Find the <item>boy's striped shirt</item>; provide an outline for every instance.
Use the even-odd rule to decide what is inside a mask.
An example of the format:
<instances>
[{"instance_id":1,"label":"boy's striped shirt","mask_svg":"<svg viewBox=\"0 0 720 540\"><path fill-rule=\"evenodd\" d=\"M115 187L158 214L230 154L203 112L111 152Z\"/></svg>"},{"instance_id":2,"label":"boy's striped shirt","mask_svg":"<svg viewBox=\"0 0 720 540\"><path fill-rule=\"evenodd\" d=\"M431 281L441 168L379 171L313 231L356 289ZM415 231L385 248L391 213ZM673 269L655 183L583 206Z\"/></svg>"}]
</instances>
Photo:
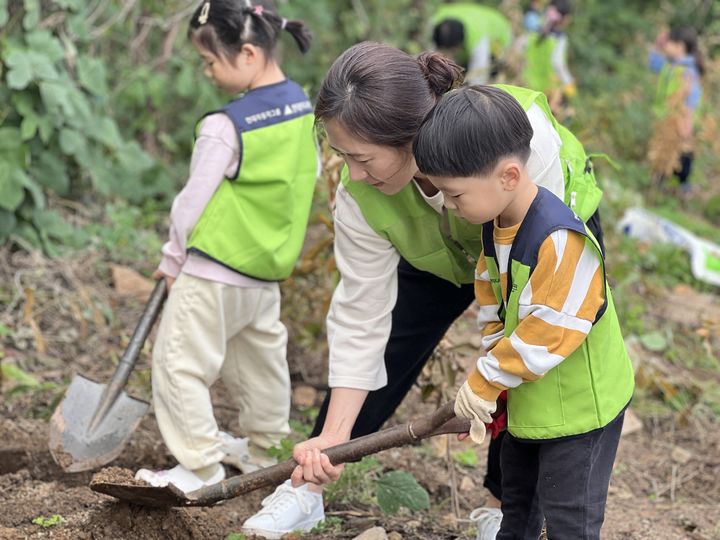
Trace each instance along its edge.
<instances>
[{"instance_id":1,"label":"boy's striped shirt","mask_svg":"<svg viewBox=\"0 0 720 540\"><path fill-rule=\"evenodd\" d=\"M538 253L537 264L519 298L518 326L509 337L504 337L504 327L498 316L499 305L492 289L484 256L480 257L476 268L475 293L478 304L478 322L482 335L482 345L487 355L478 358L476 369L470 375L469 382L474 392L487 400L494 401L502 390L515 387L523 382L537 380L575 351L585 339L599 310L604 302L604 279L602 265L596 250L583 235L562 228L552 233L543 241ZM510 250L520 224L507 228L499 228L496 223L494 229L494 240L503 298L507 298L507 274Z\"/></svg>"}]
</instances>

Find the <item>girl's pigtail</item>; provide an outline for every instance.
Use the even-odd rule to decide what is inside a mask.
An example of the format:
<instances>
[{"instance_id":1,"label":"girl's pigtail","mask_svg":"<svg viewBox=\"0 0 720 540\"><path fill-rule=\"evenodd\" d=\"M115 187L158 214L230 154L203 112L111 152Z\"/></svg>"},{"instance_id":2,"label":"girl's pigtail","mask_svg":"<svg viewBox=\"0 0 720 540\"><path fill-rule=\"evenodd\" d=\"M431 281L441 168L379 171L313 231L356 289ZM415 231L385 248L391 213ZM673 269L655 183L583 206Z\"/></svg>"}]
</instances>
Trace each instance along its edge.
<instances>
[{"instance_id":1,"label":"girl's pigtail","mask_svg":"<svg viewBox=\"0 0 720 540\"><path fill-rule=\"evenodd\" d=\"M300 51L304 54L309 50L312 38L312 34L304 23L298 20L289 20L282 18L280 28L290 33L297 45Z\"/></svg>"}]
</instances>

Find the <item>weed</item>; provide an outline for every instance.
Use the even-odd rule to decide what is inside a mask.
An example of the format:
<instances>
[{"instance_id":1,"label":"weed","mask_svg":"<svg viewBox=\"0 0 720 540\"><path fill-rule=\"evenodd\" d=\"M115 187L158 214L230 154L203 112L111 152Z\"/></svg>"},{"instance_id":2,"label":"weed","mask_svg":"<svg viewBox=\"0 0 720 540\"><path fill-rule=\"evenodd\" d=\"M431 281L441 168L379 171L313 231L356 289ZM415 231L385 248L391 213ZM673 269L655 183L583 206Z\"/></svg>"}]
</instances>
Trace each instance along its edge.
<instances>
[{"instance_id":1,"label":"weed","mask_svg":"<svg viewBox=\"0 0 720 540\"><path fill-rule=\"evenodd\" d=\"M278 445L272 447L266 450L267 455L275 458L280 462L288 460L292 457L293 449L295 444L291 439L283 438Z\"/></svg>"},{"instance_id":2,"label":"weed","mask_svg":"<svg viewBox=\"0 0 720 540\"><path fill-rule=\"evenodd\" d=\"M454 452L452 455L453 460L460 465L466 467L476 467L478 463L478 458L474 447L470 447L462 451Z\"/></svg>"},{"instance_id":3,"label":"weed","mask_svg":"<svg viewBox=\"0 0 720 540\"><path fill-rule=\"evenodd\" d=\"M367 505L371 505L375 504L375 481L380 474L381 470L380 462L375 457L365 457L359 462L347 464L339 480L331 484L326 488L325 495L327 501L332 503L347 504L353 502Z\"/></svg>"},{"instance_id":4,"label":"weed","mask_svg":"<svg viewBox=\"0 0 720 540\"><path fill-rule=\"evenodd\" d=\"M66 523L66 519L59 514L55 514L50 517L40 516L33 519L32 523L40 526L44 528L47 528L55 526Z\"/></svg>"},{"instance_id":5,"label":"weed","mask_svg":"<svg viewBox=\"0 0 720 540\"><path fill-rule=\"evenodd\" d=\"M311 528L310 534L335 533L340 533L342 530L343 521L340 517L334 516L327 516L326 518L312 529Z\"/></svg>"}]
</instances>

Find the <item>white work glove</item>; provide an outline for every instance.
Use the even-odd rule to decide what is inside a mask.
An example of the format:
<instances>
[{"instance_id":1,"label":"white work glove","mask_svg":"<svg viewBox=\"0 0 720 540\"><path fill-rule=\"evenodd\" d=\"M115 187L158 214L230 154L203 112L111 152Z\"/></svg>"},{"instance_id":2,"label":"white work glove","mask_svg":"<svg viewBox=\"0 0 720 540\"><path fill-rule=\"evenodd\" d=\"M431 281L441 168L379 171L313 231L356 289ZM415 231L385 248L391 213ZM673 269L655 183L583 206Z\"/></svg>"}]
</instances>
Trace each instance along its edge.
<instances>
[{"instance_id":1,"label":"white work glove","mask_svg":"<svg viewBox=\"0 0 720 540\"><path fill-rule=\"evenodd\" d=\"M493 422L491 415L496 409L497 403L494 401L488 401L475 394L466 381L459 390L457 394L454 406L454 410L457 417L463 417L471 420L470 438L479 445L484 440L486 432L485 424Z\"/></svg>"}]
</instances>

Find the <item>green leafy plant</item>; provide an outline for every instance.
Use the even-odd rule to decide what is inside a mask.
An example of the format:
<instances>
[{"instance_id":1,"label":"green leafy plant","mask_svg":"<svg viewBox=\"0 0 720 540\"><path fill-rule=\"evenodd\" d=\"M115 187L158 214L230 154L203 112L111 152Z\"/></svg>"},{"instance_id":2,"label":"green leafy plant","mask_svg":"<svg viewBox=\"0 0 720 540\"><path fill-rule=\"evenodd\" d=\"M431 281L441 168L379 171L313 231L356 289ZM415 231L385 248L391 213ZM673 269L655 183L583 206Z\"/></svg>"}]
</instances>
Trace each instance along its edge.
<instances>
[{"instance_id":1,"label":"green leafy plant","mask_svg":"<svg viewBox=\"0 0 720 540\"><path fill-rule=\"evenodd\" d=\"M234 532L229 534L225 537L225 540L246 540L247 536L241 533Z\"/></svg>"},{"instance_id":2,"label":"green leafy plant","mask_svg":"<svg viewBox=\"0 0 720 540\"><path fill-rule=\"evenodd\" d=\"M32 523L40 526L44 528L48 528L66 523L66 519L59 514L55 514L49 517L40 516L33 519Z\"/></svg>"},{"instance_id":3,"label":"green leafy plant","mask_svg":"<svg viewBox=\"0 0 720 540\"><path fill-rule=\"evenodd\" d=\"M476 467L478 463L478 458L474 448L467 448L466 450L455 452L452 455L453 460L460 465L466 467Z\"/></svg>"},{"instance_id":4,"label":"green leafy plant","mask_svg":"<svg viewBox=\"0 0 720 540\"><path fill-rule=\"evenodd\" d=\"M378 504L385 513L392 514L396 513L401 507L405 507L413 511L417 511L429 508L430 502L428 493L417 481L412 474L402 471L392 471L383 475L376 480L377 498Z\"/></svg>"},{"instance_id":5,"label":"green leafy plant","mask_svg":"<svg viewBox=\"0 0 720 540\"><path fill-rule=\"evenodd\" d=\"M335 516L327 516L324 520L317 525L311 529L310 534L327 534L338 533L342 531L343 520L339 517Z\"/></svg>"},{"instance_id":6,"label":"green leafy plant","mask_svg":"<svg viewBox=\"0 0 720 540\"><path fill-rule=\"evenodd\" d=\"M429 494L417 481L411 473L400 471L391 471L383 473L378 459L370 457L364 457L360 462L347 464L343 474L338 481L331 484L326 488L325 496L328 501L343 504L363 504L369 506L377 504L383 512L390 514L396 513L402 506L414 511L429 508Z\"/></svg>"}]
</instances>

